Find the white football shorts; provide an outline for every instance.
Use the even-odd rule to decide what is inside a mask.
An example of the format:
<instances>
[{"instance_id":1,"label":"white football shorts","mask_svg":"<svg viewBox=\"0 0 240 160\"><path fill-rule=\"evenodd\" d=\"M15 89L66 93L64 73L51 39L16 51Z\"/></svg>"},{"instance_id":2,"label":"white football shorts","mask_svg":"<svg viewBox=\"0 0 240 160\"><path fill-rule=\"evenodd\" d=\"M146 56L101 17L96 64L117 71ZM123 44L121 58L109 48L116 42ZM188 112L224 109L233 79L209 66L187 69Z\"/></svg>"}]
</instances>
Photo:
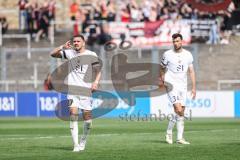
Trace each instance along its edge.
<instances>
[{"instance_id":1,"label":"white football shorts","mask_svg":"<svg viewBox=\"0 0 240 160\"><path fill-rule=\"evenodd\" d=\"M187 93L187 89L172 88L174 89L171 91L167 91L168 97L169 100L172 105L176 103L181 103L183 107L184 106L186 105Z\"/></svg>"},{"instance_id":2,"label":"white football shorts","mask_svg":"<svg viewBox=\"0 0 240 160\"><path fill-rule=\"evenodd\" d=\"M76 107L80 109L87 110L92 110L92 97L88 97L75 95L67 95L67 98L70 100L72 100L71 106L70 104L69 107Z\"/></svg>"}]
</instances>

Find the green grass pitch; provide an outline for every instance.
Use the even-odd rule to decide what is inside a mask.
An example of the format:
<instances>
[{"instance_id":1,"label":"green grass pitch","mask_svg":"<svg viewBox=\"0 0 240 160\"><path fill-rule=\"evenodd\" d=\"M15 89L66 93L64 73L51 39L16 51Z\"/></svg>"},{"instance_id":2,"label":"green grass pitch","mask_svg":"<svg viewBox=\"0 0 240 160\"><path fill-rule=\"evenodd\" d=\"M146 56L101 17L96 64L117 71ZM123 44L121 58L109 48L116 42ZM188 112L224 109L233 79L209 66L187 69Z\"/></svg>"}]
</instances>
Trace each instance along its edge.
<instances>
[{"instance_id":1,"label":"green grass pitch","mask_svg":"<svg viewBox=\"0 0 240 160\"><path fill-rule=\"evenodd\" d=\"M69 123L57 119L45 118L0 118L0 159L3 160L73 160L121 160L154 160L159 159L163 160L167 159L172 160L176 159L181 160L230 160L235 160L240 159L240 119L193 119L185 122L185 138L192 143L189 145L181 145L177 144L169 145L164 142L164 138L167 121L160 121L143 122L134 121L126 121L119 119L95 119L93 123L93 127L87 143L85 152L72 153L72 141L70 136ZM79 124L79 131L81 134L82 128L82 121ZM174 139L176 136L176 128L174 134Z\"/></svg>"}]
</instances>

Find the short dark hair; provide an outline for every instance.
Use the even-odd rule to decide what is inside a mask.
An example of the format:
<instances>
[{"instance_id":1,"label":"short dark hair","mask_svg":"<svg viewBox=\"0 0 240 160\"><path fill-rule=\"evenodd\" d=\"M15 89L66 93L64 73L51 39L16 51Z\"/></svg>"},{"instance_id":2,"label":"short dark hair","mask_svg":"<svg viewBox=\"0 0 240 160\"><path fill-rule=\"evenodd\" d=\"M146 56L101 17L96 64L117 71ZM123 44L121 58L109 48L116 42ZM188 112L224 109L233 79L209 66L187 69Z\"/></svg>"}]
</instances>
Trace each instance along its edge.
<instances>
[{"instance_id":1,"label":"short dark hair","mask_svg":"<svg viewBox=\"0 0 240 160\"><path fill-rule=\"evenodd\" d=\"M176 38L180 37L181 40L183 40L183 36L179 33L176 33L172 35L172 39L176 39Z\"/></svg>"},{"instance_id":2,"label":"short dark hair","mask_svg":"<svg viewBox=\"0 0 240 160\"><path fill-rule=\"evenodd\" d=\"M79 34L75 35L74 35L72 39L76 38L77 37L81 38L84 42L85 40L85 39L83 35Z\"/></svg>"}]
</instances>

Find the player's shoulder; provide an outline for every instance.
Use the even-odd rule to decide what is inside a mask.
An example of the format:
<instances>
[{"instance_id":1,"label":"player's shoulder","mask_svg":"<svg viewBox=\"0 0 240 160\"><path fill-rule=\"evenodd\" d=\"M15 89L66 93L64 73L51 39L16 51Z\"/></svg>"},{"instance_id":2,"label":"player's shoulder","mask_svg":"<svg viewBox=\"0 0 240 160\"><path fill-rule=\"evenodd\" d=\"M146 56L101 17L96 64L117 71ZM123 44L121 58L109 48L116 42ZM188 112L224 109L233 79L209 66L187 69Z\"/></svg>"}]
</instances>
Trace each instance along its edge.
<instances>
[{"instance_id":1,"label":"player's shoulder","mask_svg":"<svg viewBox=\"0 0 240 160\"><path fill-rule=\"evenodd\" d=\"M164 52L165 57L166 56L173 54L175 52L171 49L170 49Z\"/></svg>"},{"instance_id":2,"label":"player's shoulder","mask_svg":"<svg viewBox=\"0 0 240 160\"><path fill-rule=\"evenodd\" d=\"M183 48L183 51L186 55L191 56L192 56L192 53L186 49Z\"/></svg>"},{"instance_id":3,"label":"player's shoulder","mask_svg":"<svg viewBox=\"0 0 240 160\"><path fill-rule=\"evenodd\" d=\"M85 54L90 55L97 57L97 54L94 52L89 50L85 50Z\"/></svg>"},{"instance_id":4,"label":"player's shoulder","mask_svg":"<svg viewBox=\"0 0 240 160\"><path fill-rule=\"evenodd\" d=\"M76 53L76 51L72 49L64 49L65 52Z\"/></svg>"},{"instance_id":5,"label":"player's shoulder","mask_svg":"<svg viewBox=\"0 0 240 160\"><path fill-rule=\"evenodd\" d=\"M184 54L184 58L185 57L190 60L193 60L193 57L191 52L185 49L183 49Z\"/></svg>"}]
</instances>

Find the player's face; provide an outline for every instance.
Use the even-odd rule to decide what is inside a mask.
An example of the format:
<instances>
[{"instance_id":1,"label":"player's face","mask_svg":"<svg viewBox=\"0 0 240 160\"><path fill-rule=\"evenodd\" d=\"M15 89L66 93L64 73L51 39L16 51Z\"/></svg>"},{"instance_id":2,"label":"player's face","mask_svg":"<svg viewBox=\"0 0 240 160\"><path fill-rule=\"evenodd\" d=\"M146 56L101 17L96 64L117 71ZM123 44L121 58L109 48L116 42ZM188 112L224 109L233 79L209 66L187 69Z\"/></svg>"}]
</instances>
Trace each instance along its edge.
<instances>
[{"instance_id":1,"label":"player's face","mask_svg":"<svg viewBox=\"0 0 240 160\"><path fill-rule=\"evenodd\" d=\"M182 41L180 37L176 37L178 38L173 39L173 45L175 50L177 51L181 49L182 47Z\"/></svg>"},{"instance_id":2,"label":"player's face","mask_svg":"<svg viewBox=\"0 0 240 160\"><path fill-rule=\"evenodd\" d=\"M80 51L85 45L85 43L83 39L79 37L75 37L73 40L73 44L76 51Z\"/></svg>"}]
</instances>

